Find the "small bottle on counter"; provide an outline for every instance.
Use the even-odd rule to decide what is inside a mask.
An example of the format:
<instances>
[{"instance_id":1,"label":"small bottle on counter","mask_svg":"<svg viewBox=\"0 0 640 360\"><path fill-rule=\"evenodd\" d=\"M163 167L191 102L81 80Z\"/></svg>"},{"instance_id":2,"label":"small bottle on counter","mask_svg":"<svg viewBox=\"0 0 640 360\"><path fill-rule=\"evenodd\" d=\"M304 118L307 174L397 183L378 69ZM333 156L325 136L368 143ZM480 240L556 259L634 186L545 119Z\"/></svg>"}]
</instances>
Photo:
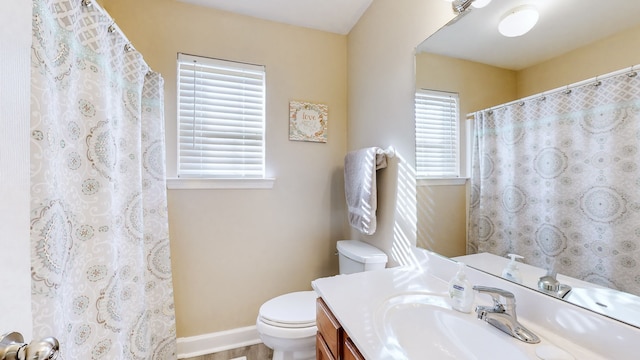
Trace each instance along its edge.
<instances>
[{"instance_id":1,"label":"small bottle on counter","mask_svg":"<svg viewBox=\"0 0 640 360\"><path fill-rule=\"evenodd\" d=\"M516 261L516 259L523 259L523 257L519 255L515 254L507 254L512 259L504 269L502 273L502 277L508 280L518 283L522 284L522 277Z\"/></svg>"},{"instance_id":2,"label":"small bottle on counter","mask_svg":"<svg viewBox=\"0 0 640 360\"><path fill-rule=\"evenodd\" d=\"M449 293L451 300L451 305L453 309L465 313L471 312L473 302L475 295L471 284L466 277L465 268L466 270L466 266L463 262L458 262L458 270L456 274L449 283Z\"/></svg>"}]
</instances>

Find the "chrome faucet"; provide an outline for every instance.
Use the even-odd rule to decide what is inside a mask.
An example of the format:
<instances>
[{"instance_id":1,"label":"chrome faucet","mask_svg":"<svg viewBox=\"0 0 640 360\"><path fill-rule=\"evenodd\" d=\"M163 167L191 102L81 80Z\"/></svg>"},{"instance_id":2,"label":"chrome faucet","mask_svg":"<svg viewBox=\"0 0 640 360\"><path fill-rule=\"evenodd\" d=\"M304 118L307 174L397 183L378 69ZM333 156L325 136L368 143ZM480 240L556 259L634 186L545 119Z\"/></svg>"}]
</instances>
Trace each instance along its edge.
<instances>
[{"instance_id":1,"label":"chrome faucet","mask_svg":"<svg viewBox=\"0 0 640 360\"><path fill-rule=\"evenodd\" d=\"M0 338L0 360L51 360L56 359L58 355L59 345L58 340L52 337L48 337L28 344L24 342L23 336L17 332L13 332L2 335Z\"/></svg>"},{"instance_id":2,"label":"chrome faucet","mask_svg":"<svg viewBox=\"0 0 640 360\"><path fill-rule=\"evenodd\" d=\"M480 293L489 294L493 301L493 306L476 306L477 317L513 337L527 343L540 343L540 338L518 322L516 314L516 306L514 294L508 291L493 287L475 286L472 288ZM504 304L499 300L502 298L504 299Z\"/></svg>"},{"instance_id":3,"label":"chrome faucet","mask_svg":"<svg viewBox=\"0 0 640 360\"><path fill-rule=\"evenodd\" d=\"M561 284L556 278L556 272L550 269L545 276L540 277L538 284L538 289L542 292L562 299L572 290L571 286L565 284Z\"/></svg>"}]
</instances>

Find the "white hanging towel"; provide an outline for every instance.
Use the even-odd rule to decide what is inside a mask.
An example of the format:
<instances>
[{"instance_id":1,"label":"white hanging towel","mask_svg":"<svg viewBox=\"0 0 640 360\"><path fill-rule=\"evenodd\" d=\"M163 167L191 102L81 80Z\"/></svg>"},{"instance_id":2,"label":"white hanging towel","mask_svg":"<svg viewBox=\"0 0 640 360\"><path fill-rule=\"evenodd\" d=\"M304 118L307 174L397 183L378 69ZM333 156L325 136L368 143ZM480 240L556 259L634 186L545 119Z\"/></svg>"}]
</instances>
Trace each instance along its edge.
<instances>
[{"instance_id":1,"label":"white hanging towel","mask_svg":"<svg viewBox=\"0 0 640 360\"><path fill-rule=\"evenodd\" d=\"M376 170L387 167L387 159L385 153L381 148L375 147L369 147L347 153L345 157L344 177L345 179L345 192L348 211L349 222L352 227L367 235L372 235L376 230L377 189L376 184Z\"/></svg>"}]
</instances>

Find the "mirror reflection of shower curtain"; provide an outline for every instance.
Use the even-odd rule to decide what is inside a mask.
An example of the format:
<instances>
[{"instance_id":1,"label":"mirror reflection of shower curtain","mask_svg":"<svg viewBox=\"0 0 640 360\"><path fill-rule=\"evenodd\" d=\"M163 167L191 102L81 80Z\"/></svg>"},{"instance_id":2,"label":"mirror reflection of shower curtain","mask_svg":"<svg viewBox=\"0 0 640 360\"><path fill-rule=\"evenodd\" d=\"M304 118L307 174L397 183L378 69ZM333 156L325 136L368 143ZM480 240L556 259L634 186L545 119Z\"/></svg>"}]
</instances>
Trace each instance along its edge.
<instances>
[{"instance_id":1,"label":"mirror reflection of shower curtain","mask_svg":"<svg viewBox=\"0 0 640 360\"><path fill-rule=\"evenodd\" d=\"M503 256L514 253L524 256L526 263L546 269L553 268L559 273L627 292L640 295L640 79L623 74L602 80L599 85L583 85L568 92L560 92L504 106L495 110L478 112L475 116L475 136L473 148L468 253L487 252Z\"/></svg>"},{"instance_id":2,"label":"mirror reflection of shower curtain","mask_svg":"<svg viewBox=\"0 0 640 360\"><path fill-rule=\"evenodd\" d=\"M96 5L87 8L78 1L54 0L34 0L31 93L31 186L32 298L34 338L54 335L60 340L62 357L66 359L176 359L175 322L169 248L164 150L163 79L159 74L151 72L139 53L133 49L119 31L108 31L114 21Z\"/></svg>"}]
</instances>

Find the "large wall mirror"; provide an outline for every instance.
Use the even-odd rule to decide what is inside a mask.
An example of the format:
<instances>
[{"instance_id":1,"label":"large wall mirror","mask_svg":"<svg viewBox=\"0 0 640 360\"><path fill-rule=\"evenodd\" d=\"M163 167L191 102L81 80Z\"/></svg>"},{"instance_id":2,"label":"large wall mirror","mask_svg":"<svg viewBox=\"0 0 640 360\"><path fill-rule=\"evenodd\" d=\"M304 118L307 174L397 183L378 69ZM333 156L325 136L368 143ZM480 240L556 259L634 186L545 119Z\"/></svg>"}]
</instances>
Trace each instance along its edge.
<instances>
[{"instance_id":1,"label":"large wall mirror","mask_svg":"<svg viewBox=\"0 0 640 360\"><path fill-rule=\"evenodd\" d=\"M480 8L470 7L416 47L416 88L458 93L460 100L462 140L468 135L466 114L486 109L619 70L628 69L640 63L640 1L618 0L492 0L487 6ZM418 187L418 245L449 257L466 256L467 212L470 189L468 181L453 183L428 183ZM595 299L605 295L607 302L603 308L588 306L576 301L572 302L640 328L640 293L622 293L616 289L600 292ZM532 31L517 37L501 36L497 29L499 21L511 10L525 4L534 6L539 11L539 19ZM502 268L494 266L481 266L479 262L471 265L499 276ZM468 149L463 145L461 152L462 164L470 162ZM538 283L525 281L523 285L538 289ZM640 264L640 255L628 260ZM634 243L640 250L640 237ZM604 284L599 281L596 288L601 289ZM495 254L504 258L505 254Z\"/></svg>"}]
</instances>

